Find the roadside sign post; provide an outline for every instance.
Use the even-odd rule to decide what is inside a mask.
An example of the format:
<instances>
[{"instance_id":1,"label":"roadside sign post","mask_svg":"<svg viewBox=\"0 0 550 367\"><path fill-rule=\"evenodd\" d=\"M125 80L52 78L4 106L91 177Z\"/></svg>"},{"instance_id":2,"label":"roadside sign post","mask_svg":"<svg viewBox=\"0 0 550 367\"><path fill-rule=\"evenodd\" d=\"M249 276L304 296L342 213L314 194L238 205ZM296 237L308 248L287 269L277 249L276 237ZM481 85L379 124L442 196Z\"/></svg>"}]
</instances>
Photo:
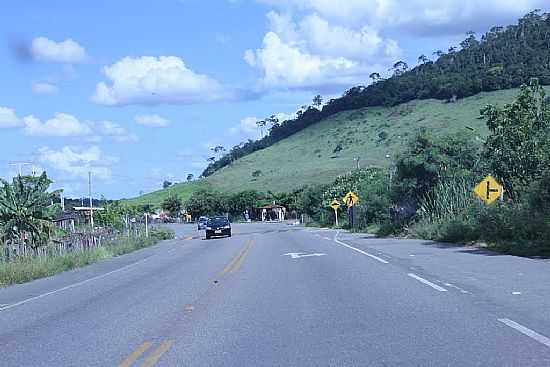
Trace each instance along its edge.
<instances>
[{"instance_id":1,"label":"roadside sign post","mask_svg":"<svg viewBox=\"0 0 550 367\"><path fill-rule=\"evenodd\" d=\"M338 219L338 210L340 207L340 203L337 199L333 199L330 205L333 209L335 213L335 224L337 228L339 226Z\"/></svg>"},{"instance_id":2,"label":"roadside sign post","mask_svg":"<svg viewBox=\"0 0 550 367\"><path fill-rule=\"evenodd\" d=\"M353 228L354 224L354 206L359 202L359 198L354 192L350 191L344 196L343 201L347 204L348 208L348 213L350 221L350 227Z\"/></svg>"},{"instance_id":3,"label":"roadside sign post","mask_svg":"<svg viewBox=\"0 0 550 367\"><path fill-rule=\"evenodd\" d=\"M149 237L148 226L148 217L149 213L145 213L145 234L147 239Z\"/></svg>"},{"instance_id":4,"label":"roadside sign post","mask_svg":"<svg viewBox=\"0 0 550 367\"><path fill-rule=\"evenodd\" d=\"M482 181L475 186L474 191L477 196L484 202L488 205L499 199L503 199L504 188L496 179L489 175L490 176L485 177Z\"/></svg>"}]
</instances>

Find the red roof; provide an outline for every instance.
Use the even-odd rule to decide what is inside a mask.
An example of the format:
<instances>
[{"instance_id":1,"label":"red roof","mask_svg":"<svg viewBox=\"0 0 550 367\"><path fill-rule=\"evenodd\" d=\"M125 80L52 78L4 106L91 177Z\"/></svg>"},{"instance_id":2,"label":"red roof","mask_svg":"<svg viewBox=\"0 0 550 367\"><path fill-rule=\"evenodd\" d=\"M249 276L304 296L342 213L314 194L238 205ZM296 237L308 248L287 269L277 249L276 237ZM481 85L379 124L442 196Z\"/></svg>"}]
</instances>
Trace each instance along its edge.
<instances>
[{"instance_id":1,"label":"red roof","mask_svg":"<svg viewBox=\"0 0 550 367\"><path fill-rule=\"evenodd\" d=\"M282 208L286 208L283 206L274 204L271 204L267 205L264 206L258 208L260 209L267 209Z\"/></svg>"}]
</instances>

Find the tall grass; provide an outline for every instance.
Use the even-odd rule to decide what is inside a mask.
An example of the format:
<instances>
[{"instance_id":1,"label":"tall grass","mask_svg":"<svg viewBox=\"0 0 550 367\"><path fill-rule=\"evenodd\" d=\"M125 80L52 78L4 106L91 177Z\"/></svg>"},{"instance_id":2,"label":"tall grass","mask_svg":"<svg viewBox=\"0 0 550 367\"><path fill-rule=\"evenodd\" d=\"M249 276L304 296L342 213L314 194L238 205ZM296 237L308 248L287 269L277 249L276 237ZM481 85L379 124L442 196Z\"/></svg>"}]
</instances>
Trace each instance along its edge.
<instances>
[{"instance_id":1,"label":"tall grass","mask_svg":"<svg viewBox=\"0 0 550 367\"><path fill-rule=\"evenodd\" d=\"M474 186L472 180L464 178L453 178L440 181L432 191L423 198L420 202L418 213L418 220L408 227L408 234L413 237L451 242L468 242L480 239L480 228L478 224L478 219L482 209L482 205L479 200L475 198L472 189Z\"/></svg>"},{"instance_id":2,"label":"tall grass","mask_svg":"<svg viewBox=\"0 0 550 367\"><path fill-rule=\"evenodd\" d=\"M420 202L418 214L423 219L431 223L437 223L448 220L458 215L465 213L466 209L476 202L472 192L473 185L473 181L465 178L455 178L440 181L433 190L424 197Z\"/></svg>"},{"instance_id":3,"label":"tall grass","mask_svg":"<svg viewBox=\"0 0 550 367\"><path fill-rule=\"evenodd\" d=\"M51 254L46 256L36 256L20 257L14 260L7 262L0 262L0 287L3 287L14 284L27 282L36 279L88 265L103 259L118 256L153 245L160 240L174 237L173 231L163 228L156 231L152 230L150 238L138 237L122 238L107 245L87 250L81 251L70 252L60 255Z\"/></svg>"}]
</instances>

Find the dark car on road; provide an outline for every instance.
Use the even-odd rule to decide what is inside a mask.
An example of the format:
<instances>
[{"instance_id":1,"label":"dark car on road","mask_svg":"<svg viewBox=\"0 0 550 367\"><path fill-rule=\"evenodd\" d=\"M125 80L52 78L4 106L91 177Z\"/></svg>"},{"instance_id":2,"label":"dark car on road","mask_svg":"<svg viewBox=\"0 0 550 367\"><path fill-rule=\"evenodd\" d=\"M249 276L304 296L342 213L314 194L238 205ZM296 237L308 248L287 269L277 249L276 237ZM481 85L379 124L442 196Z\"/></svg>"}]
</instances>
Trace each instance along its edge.
<instances>
[{"instance_id":1,"label":"dark car on road","mask_svg":"<svg viewBox=\"0 0 550 367\"><path fill-rule=\"evenodd\" d=\"M206 229L206 225L208 221L208 217L202 216L198 219L198 230L202 230Z\"/></svg>"},{"instance_id":2,"label":"dark car on road","mask_svg":"<svg viewBox=\"0 0 550 367\"><path fill-rule=\"evenodd\" d=\"M213 217L209 219L206 225L206 240L216 236L224 236L231 237L231 226L229 220L225 217L222 216L218 217Z\"/></svg>"}]
</instances>

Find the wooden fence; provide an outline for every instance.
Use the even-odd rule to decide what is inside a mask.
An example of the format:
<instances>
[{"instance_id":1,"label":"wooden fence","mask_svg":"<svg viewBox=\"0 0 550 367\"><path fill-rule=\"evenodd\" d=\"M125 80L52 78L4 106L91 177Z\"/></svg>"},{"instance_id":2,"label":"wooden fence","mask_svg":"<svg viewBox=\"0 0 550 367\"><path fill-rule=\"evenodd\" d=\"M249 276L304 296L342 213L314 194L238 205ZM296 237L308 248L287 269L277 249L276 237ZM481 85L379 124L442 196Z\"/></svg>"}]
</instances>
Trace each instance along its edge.
<instances>
[{"instance_id":1,"label":"wooden fence","mask_svg":"<svg viewBox=\"0 0 550 367\"><path fill-rule=\"evenodd\" d=\"M0 261L8 261L23 257L40 257L60 255L77 251L83 251L108 245L112 243L123 236L120 232L112 230L102 230L93 232L79 232L73 233L61 238L53 240L47 245L35 248L21 242L8 242L4 244L0 253ZM138 235L137 231L132 233Z\"/></svg>"}]
</instances>

